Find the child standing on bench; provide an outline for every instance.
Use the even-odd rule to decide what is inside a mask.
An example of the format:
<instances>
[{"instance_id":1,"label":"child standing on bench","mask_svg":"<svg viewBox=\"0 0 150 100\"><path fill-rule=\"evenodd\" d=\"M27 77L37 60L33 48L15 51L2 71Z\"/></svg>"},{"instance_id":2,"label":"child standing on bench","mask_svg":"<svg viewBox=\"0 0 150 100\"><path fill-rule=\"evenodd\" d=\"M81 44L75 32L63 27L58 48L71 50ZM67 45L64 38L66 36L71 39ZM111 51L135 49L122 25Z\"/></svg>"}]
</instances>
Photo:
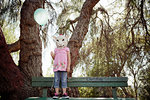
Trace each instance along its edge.
<instances>
[{"instance_id":1,"label":"child standing on bench","mask_svg":"<svg viewBox=\"0 0 150 100\"><path fill-rule=\"evenodd\" d=\"M64 98L68 99L69 97L66 92L67 84L67 72L71 71L70 70L70 61L71 63L70 56L70 50L67 46L68 40L68 36L63 35L59 35L58 37L53 36L54 40L56 43L57 48L55 48L54 52L55 53L51 52L51 55L54 60L54 64L53 68L54 74L54 80L55 96L54 94L53 99L55 99L59 98L59 86L61 80L61 86L63 90L63 93L62 98Z\"/></svg>"}]
</instances>

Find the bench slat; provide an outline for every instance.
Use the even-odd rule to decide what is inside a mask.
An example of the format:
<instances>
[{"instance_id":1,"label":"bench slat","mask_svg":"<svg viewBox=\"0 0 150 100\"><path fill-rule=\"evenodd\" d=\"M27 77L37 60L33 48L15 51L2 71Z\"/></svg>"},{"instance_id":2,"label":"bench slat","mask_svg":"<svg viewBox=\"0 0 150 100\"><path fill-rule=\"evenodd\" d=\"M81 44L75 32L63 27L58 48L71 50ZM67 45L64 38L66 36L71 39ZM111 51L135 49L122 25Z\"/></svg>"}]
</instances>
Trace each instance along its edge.
<instances>
[{"instance_id":1,"label":"bench slat","mask_svg":"<svg viewBox=\"0 0 150 100\"><path fill-rule=\"evenodd\" d=\"M127 81L127 77L101 77L103 78L92 77L88 78L90 77L81 77L77 78L73 77L74 78L69 78L68 81L68 87L124 87L128 86ZM54 82L54 78L52 77L33 77L32 80L32 86L46 87L50 87L52 86Z\"/></svg>"},{"instance_id":2,"label":"bench slat","mask_svg":"<svg viewBox=\"0 0 150 100\"><path fill-rule=\"evenodd\" d=\"M44 81L52 82L54 79L54 77L32 77L32 82L34 82L38 81L38 82L42 81L46 82Z\"/></svg>"},{"instance_id":3,"label":"bench slat","mask_svg":"<svg viewBox=\"0 0 150 100\"><path fill-rule=\"evenodd\" d=\"M68 87L124 87L128 86L128 84L124 82L110 82L112 83L108 82L100 82L102 83L98 82L84 82L86 83L80 82L75 82L77 83L72 82L68 82ZM51 82L32 82L32 86L36 87L40 86L38 87L50 87L54 84Z\"/></svg>"},{"instance_id":4,"label":"bench slat","mask_svg":"<svg viewBox=\"0 0 150 100\"><path fill-rule=\"evenodd\" d=\"M51 87L53 84L53 82L47 82L49 81L44 82L40 82L36 81L38 82L32 82L32 86L35 87Z\"/></svg>"},{"instance_id":5,"label":"bench slat","mask_svg":"<svg viewBox=\"0 0 150 100\"><path fill-rule=\"evenodd\" d=\"M128 78L126 77L71 77L73 78L69 78L68 81L74 81L72 82L83 81L81 82L87 81L85 82L90 81L99 81L97 82L106 81L128 81ZM52 77L34 77L33 76L32 81L53 81L54 78Z\"/></svg>"},{"instance_id":6,"label":"bench slat","mask_svg":"<svg viewBox=\"0 0 150 100\"><path fill-rule=\"evenodd\" d=\"M112 83L108 82L77 82L75 83L71 82L73 83L68 83L68 87L126 87L127 85L127 83L122 82L118 83L120 82L110 82Z\"/></svg>"},{"instance_id":7,"label":"bench slat","mask_svg":"<svg viewBox=\"0 0 150 100\"><path fill-rule=\"evenodd\" d=\"M68 81L74 81L72 82L80 81L84 82L84 81L88 82L89 81L99 81L97 82L106 81L128 81L128 78L126 77L73 77L68 79L70 80Z\"/></svg>"}]
</instances>

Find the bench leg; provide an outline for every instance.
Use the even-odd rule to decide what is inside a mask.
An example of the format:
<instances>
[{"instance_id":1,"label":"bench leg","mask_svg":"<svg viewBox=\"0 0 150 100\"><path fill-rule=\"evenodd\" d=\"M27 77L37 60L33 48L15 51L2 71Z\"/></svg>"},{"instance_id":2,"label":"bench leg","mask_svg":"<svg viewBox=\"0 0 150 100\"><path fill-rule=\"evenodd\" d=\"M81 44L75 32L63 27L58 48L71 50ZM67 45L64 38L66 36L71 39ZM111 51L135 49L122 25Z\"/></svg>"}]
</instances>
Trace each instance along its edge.
<instances>
[{"instance_id":1,"label":"bench leg","mask_svg":"<svg viewBox=\"0 0 150 100\"><path fill-rule=\"evenodd\" d=\"M46 97L47 97L47 88L44 88L43 91L43 95L41 96Z\"/></svg>"},{"instance_id":2,"label":"bench leg","mask_svg":"<svg viewBox=\"0 0 150 100\"><path fill-rule=\"evenodd\" d=\"M114 100L118 100L117 97L116 88L114 87L112 87L112 92Z\"/></svg>"}]
</instances>

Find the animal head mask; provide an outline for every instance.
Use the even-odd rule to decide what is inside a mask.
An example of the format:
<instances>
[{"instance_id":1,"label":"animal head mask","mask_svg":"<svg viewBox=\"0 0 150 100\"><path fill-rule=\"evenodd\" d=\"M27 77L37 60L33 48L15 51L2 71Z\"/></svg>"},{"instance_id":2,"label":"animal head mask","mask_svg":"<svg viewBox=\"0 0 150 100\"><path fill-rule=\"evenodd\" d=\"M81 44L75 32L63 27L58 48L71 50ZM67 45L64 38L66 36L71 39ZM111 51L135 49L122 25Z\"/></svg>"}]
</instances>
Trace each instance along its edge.
<instances>
[{"instance_id":1,"label":"animal head mask","mask_svg":"<svg viewBox=\"0 0 150 100\"><path fill-rule=\"evenodd\" d=\"M60 35L56 37L54 36L53 35L54 40L56 43L57 48L62 48L67 46L68 42L68 35L64 36L66 35L61 35L60 33Z\"/></svg>"}]
</instances>

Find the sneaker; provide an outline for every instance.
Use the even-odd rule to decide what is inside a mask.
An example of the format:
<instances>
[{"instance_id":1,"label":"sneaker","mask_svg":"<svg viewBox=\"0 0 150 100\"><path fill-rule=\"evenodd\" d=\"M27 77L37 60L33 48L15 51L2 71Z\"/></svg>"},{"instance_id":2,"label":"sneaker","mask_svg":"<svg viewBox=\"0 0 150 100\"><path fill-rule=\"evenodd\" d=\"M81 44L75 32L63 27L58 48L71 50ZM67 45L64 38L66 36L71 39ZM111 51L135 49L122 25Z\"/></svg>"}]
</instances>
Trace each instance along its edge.
<instances>
[{"instance_id":1,"label":"sneaker","mask_svg":"<svg viewBox=\"0 0 150 100\"><path fill-rule=\"evenodd\" d=\"M58 99L59 98L59 94L55 93L53 97L53 99Z\"/></svg>"},{"instance_id":2,"label":"sneaker","mask_svg":"<svg viewBox=\"0 0 150 100\"><path fill-rule=\"evenodd\" d=\"M69 99L69 95L68 97L67 93L64 93L62 96L62 98L67 99Z\"/></svg>"}]
</instances>

